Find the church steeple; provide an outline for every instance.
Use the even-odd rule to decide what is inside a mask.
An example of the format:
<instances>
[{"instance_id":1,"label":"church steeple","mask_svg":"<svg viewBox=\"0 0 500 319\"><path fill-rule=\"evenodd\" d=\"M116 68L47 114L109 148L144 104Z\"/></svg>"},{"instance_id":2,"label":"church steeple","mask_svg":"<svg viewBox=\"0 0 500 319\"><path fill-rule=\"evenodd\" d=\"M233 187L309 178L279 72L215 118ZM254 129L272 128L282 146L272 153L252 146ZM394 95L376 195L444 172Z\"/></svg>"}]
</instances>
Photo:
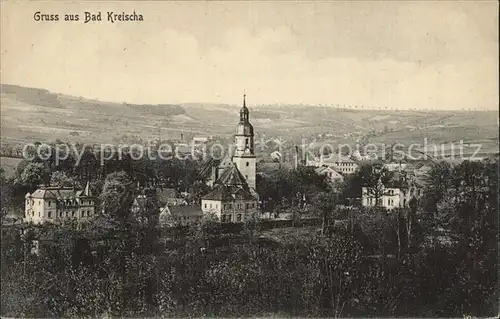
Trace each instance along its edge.
<instances>
[{"instance_id":1,"label":"church steeple","mask_svg":"<svg viewBox=\"0 0 500 319\"><path fill-rule=\"evenodd\" d=\"M240 110L240 120L236 128L235 141L235 146L234 154L232 158L233 163L235 164L238 170L245 179L248 185L251 189L255 189L256 175L256 157L254 151L254 130L252 125L249 120L249 111L246 105L246 93L243 96L243 105Z\"/></svg>"},{"instance_id":2,"label":"church steeple","mask_svg":"<svg viewBox=\"0 0 500 319\"><path fill-rule=\"evenodd\" d=\"M246 106L246 94L244 94L243 97L243 105L240 111L240 122L241 124L245 124L249 123L249 111L247 107Z\"/></svg>"}]
</instances>

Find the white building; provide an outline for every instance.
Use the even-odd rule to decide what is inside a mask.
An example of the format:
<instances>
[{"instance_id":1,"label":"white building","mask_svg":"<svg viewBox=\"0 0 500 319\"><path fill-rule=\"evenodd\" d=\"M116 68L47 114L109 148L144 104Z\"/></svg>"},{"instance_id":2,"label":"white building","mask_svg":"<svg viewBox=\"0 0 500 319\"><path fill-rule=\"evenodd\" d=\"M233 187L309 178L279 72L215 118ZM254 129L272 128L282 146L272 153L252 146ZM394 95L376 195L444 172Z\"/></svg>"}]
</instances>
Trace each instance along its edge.
<instances>
[{"instance_id":1,"label":"white building","mask_svg":"<svg viewBox=\"0 0 500 319\"><path fill-rule=\"evenodd\" d=\"M359 165L353 160L348 157L344 156L339 156L335 154L331 154L329 155L324 155L318 158L311 159L307 158L306 161L306 165L309 166L319 167L328 166L332 168L338 172L344 175L354 174L358 169Z\"/></svg>"},{"instance_id":2,"label":"white building","mask_svg":"<svg viewBox=\"0 0 500 319\"><path fill-rule=\"evenodd\" d=\"M77 190L72 187L41 187L31 194L27 193L25 197L25 221L40 224L46 222L62 222L70 220L87 221L95 216L95 198L92 194L90 189L89 182L83 190Z\"/></svg>"},{"instance_id":3,"label":"white building","mask_svg":"<svg viewBox=\"0 0 500 319\"><path fill-rule=\"evenodd\" d=\"M388 210L392 210L396 208L401 208L408 207L411 200L413 198L417 199L421 197L423 193L421 186L413 179L399 178L395 178L386 185L385 186L380 184L375 187L362 187L362 207L380 207Z\"/></svg>"},{"instance_id":4,"label":"white building","mask_svg":"<svg viewBox=\"0 0 500 319\"><path fill-rule=\"evenodd\" d=\"M202 136L194 136L192 140L193 144L197 145L200 144L204 144L208 143L209 139L208 137Z\"/></svg>"}]
</instances>

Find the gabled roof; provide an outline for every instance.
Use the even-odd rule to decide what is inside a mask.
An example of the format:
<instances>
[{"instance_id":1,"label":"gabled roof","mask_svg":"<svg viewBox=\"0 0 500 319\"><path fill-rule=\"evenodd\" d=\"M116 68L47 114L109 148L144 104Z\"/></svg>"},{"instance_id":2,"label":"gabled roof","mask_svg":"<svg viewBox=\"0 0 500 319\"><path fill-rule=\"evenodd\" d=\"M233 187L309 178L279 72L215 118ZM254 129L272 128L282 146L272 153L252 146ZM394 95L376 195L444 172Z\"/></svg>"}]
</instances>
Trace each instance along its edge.
<instances>
[{"instance_id":1,"label":"gabled roof","mask_svg":"<svg viewBox=\"0 0 500 319\"><path fill-rule=\"evenodd\" d=\"M156 198L152 196L149 196L141 194L136 196L132 204L132 209L139 211L148 212L146 211L154 212L158 212L159 204Z\"/></svg>"},{"instance_id":2,"label":"gabled roof","mask_svg":"<svg viewBox=\"0 0 500 319\"><path fill-rule=\"evenodd\" d=\"M219 178L216 182L216 184L226 185L243 186L247 186L247 183L245 179L241 173L240 173L235 164L231 162L231 166L230 164L222 173Z\"/></svg>"},{"instance_id":3,"label":"gabled roof","mask_svg":"<svg viewBox=\"0 0 500 319\"><path fill-rule=\"evenodd\" d=\"M192 205L185 205L183 206L172 206L164 207L169 211L171 216L175 217L190 216L190 217L197 216L202 217L203 213L200 206Z\"/></svg>"},{"instance_id":4,"label":"gabled roof","mask_svg":"<svg viewBox=\"0 0 500 319\"><path fill-rule=\"evenodd\" d=\"M318 174L322 174L327 171L330 171L336 173L338 175L342 176L342 174L338 172L333 168L329 166L323 166L315 168L315 172Z\"/></svg>"}]
</instances>

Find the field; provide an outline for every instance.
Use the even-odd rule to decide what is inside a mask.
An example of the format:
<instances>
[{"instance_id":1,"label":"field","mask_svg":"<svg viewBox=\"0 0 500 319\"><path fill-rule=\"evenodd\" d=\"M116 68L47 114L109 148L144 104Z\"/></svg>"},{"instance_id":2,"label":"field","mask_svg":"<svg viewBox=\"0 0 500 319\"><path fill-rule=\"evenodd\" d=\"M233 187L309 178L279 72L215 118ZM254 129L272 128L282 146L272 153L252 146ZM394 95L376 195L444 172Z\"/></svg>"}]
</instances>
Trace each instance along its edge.
<instances>
[{"instance_id":1,"label":"field","mask_svg":"<svg viewBox=\"0 0 500 319\"><path fill-rule=\"evenodd\" d=\"M28 141L53 141L57 139L64 141L91 143L109 143L126 140L171 139L178 139L182 132L185 139L196 135L213 135L230 138L238 121L239 105L232 105L195 103L185 104L140 105L123 103L112 103L53 93L46 90L7 85L1 85L1 101L2 123L1 128L2 144L18 145ZM483 152L498 153L498 111L420 111L398 110L339 109L334 107L299 105L250 105L250 117L255 129L256 140L262 137L276 137L280 136L297 143L303 139L310 141L317 139L322 142L355 144L361 137L369 136L369 142L389 145L393 143L422 143L425 138L434 143L447 143L463 140L465 144L479 141L484 145Z\"/></svg>"}]
</instances>

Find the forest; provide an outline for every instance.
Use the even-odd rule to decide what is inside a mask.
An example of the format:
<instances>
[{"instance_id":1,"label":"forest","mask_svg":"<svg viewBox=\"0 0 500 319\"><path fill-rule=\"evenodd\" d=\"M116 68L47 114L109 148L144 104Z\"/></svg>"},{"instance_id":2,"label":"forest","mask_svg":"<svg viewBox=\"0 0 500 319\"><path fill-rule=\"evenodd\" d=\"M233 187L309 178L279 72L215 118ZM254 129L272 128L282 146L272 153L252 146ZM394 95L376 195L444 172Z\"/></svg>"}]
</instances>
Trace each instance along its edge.
<instances>
[{"instance_id":1,"label":"forest","mask_svg":"<svg viewBox=\"0 0 500 319\"><path fill-rule=\"evenodd\" d=\"M131 215L130 206L136 181L144 183L141 176L150 174L193 193L193 185L199 185L196 162L158 163L114 162L98 168L89 164L76 167L69 161L58 166L39 160L21 164L14 179L2 179L2 211L22 201L23 192L30 191L44 179L70 185L90 179L105 213L88 224L32 225L22 228L2 222L1 315L12 317L138 317L265 316L336 317L438 317L495 316L498 311L498 161L467 162L455 166L436 162L429 174L423 198L408 207L388 214L377 208L344 211L344 198L362 180L366 170L346 181L345 188L335 195L307 170L280 173L260 180L257 186L270 206L284 211L297 209L297 198L306 198L306 206L320 217L320 222L314 225L298 222L275 232L279 238L271 237L262 220L252 219L238 227L223 226L209 215L200 224L188 227L165 228ZM345 220L345 227L336 227L336 220Z\"/></svg>"}]
</instances>

